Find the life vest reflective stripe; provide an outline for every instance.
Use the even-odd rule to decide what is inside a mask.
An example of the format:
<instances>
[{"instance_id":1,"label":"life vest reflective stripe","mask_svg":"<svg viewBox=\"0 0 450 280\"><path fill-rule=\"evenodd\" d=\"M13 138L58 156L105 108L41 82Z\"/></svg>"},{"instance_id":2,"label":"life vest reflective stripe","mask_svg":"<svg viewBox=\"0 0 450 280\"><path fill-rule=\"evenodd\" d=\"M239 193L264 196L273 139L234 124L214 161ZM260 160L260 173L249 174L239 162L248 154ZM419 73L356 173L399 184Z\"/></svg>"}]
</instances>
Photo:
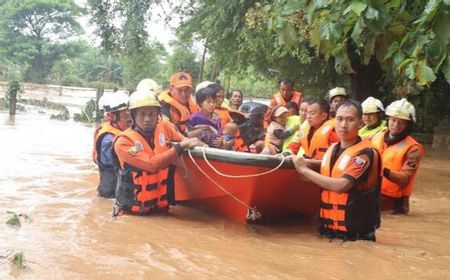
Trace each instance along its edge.
<instances>
[{"instance_id":1,"label":"life vest reflective stripe","mask_svg":"<svg viewBox=\"0 0 450 280\"><path fill-rule=\"evenodd\" d=\"M287 104L287 102L293 102L297 104L299 104L302 98L302 93L297 91L296 90L290 100L286 101L284 100L283 96L279 92L274 95L274 98L277 104L274 106L278 105L281 105L286 106Z\"/></svg>"},{"instance_id":2,"label":"life vest reflective stripe","mask_svg":"<svg viewBox=\"0 0 450 280\"><path fill-rule=\"evenodd\" d=\"M189 108L181 104L175 99L167 91L160 94L159 97L163 102L170 105L170 122L176 125L180 132L184 132L186 129L186 122L192 114L198 111L198 107L194 99L191 94L189 99L188 106Z\"/></svg>"},{"instance_id":3,"label":"life vest reflective stripe","mask_svg":"<svg viewBox=\"0 0 450 280\"><path fill-rule=\"evenodd\" d=\"M224 108L215 108L215 111L214 111L220 118L221 126L222 128L226 125L225 124L231 121L231 118L228 109Z\"/></svg>"},{"instance_id":4,"label":"life vest reflective stripe","mask_svg":"<svg viewBox=\"0 0 450 280\"><path fill-rule=\"evenodd\" d=\"M384 141L385 133L389 133L386 131L375 134L372 138L372 142L382 155L382 164L383 168L388 168L395 171L401 171L402 167L403 167L407 152L415 145L419 150L420 156L423 156L424 150L421 144L420 144L410 136L395 144L389 146L388 147ZM407 186L403 188L383 176L382 180L381 189L382 194L389 197L398 198L406 196L410 196L415 185L418 165L413 176L410 180Z\"/></svg>"},{"instance_id":5,"label":"life vest reflective stripe","mask_svg":"<svg viewBox=\"0 0 450 280\"><path fill-rule=\"evenodd\" d=\"M128 210L138 213L146 213L155 208L164 208L168 207L167 192L167 188L169 168L160 169L157 173L152 173L137 169L122 160L118 158L120 164L119 179L116 194L116 199L117 203L121 209ZM171 129L166 122L159 122L155 128L154 137L155 148L153 150L142 135L131 129L126 130L117 136L117 140L121 137L126 137L133 141L137 145L135 146L152 155L166 151L170 148L166 147L165 131Z\"/></svg>"},{"instance_id":6,"label":"life vest reflective stripe","mask_svg":"<svg viewBox=\"0 0 450 280\"><path fill-rule=\"evenodd\" d=\"M372 137L379 132L386 130L386 122L384 119L378 126L369 130L367 125L363 127L359 130L359 136L362 138L370 138Z\"/></svg>"},{"instance_id":7,"label":"life vest reflective stripe","mask_svg":"<svg viewBox=\"0 0 450 280\"><path fill-rule=\"evenodd\" d=\"M337 231L357 233L373 230L379 225L379 204L380 182L380 169L381 163L378 153L368 140L363 140L358 143L344 150L331 169L331 159L333 151L337 143L332 144L327 150L323 158L321 165L320 174L334 178L342 178L344 174L345 169L352 160L364 150L372 148L374 152L374 158L369 167L370 174L364 186L355 186L347 192L338 194L337 192L326 190L322 190L320 216L322 226L329 229Z\"/></svg>"},{"instance_id":8,"label":"life vest reflective stripe","mask_svg":"<svg viewBox=\"0 0 450 280\"><path fill-rule=\"evenodd\" d=\"M299 134L299 138L301 145L305 152L304 155L307 157L315 159L322 159L325 152L330 145L330 140L329 142L330 135L334 129L334 123L335 123L334 119L330 119L322 124L314 133L309 143L308 138L308 134L311 128L308 122L300 128Z\"/></svg>"}]
</instances>

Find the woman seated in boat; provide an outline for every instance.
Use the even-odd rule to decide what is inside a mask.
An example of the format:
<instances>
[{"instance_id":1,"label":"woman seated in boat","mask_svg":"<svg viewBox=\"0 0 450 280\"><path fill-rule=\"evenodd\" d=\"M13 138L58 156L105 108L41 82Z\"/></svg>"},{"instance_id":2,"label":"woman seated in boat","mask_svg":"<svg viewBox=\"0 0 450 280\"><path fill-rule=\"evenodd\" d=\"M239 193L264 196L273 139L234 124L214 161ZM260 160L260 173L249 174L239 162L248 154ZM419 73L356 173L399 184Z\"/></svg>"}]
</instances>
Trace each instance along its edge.
<instances>
[{"instance_id":1,"label":"woman seated in boat","mask_svg":"<svg viewBox=\"0 0 450 280\"><path fill-rule=\"evenodd\" d=\"M191 115L187 122L187 126L190 133L189 134L198 138L209 146L212 147L221 148L222 145L220 137L222 134L222 130L221 121L219 115L213 111L216 109L216 97L217 89L209 86L200 89L196 94L195 98L200 109L199 112L195 113Z\"/></svg>"}]
</instances>

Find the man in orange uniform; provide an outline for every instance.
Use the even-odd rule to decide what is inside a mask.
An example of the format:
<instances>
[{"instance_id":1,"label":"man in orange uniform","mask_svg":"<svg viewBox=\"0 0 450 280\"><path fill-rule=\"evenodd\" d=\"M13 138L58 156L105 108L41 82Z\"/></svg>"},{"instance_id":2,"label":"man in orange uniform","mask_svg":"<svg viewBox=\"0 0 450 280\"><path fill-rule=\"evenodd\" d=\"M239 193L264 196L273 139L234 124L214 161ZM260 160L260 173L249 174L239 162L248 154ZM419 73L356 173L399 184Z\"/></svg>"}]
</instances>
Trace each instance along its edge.
<instances>
[{"instance_id":1,"label":"man in orange uniform","mask_svg":"<svg viewBox=\"0 0 450 280\"><path fill-rule=\"evenodd\" d=\"M372 137L372 142L382 155L383 163L382 198L382 209L392 209L394 214L407 214L409 211L409 201L416 179L417 172L421 159L424 154L424 150L421 144L420 144L410 136L413 124L416 120L415 115L415 107L404 98L391 103L386 109L386 115L389 117L387 126L388 130L377 133Z\"/></svg>"},{"instance_id":2,"label":"man in orange uniform","mask_svg":"<svg viewBox=\"0 0 450 280\"><path fill-rule=\"evenodd\" d=\"M345 240L368 240L375 241L375 231L380 225L380 179L381 159L379 153L369 140L361 140L357 133L362 122L362 109L359 103L349 99L339 107L336 114L336 131L340 137L340 141L330 146L327 150L321 163L320 174L308 167L306 160L300 156L293 157L296 170L302 175L323 189L321 196L320 222L319 233L323 236L329 238L337 238Z\"/></svg>"},{"instance_id":3,"label":"man in orange uniform","mask_svg":"<svg viewBox=\"0 0 450 280\"><path fill-rule=\"evenodd\" d=\"M132 127L118 135L114 144L114 150L120 167L116 193L116 205L119 209L141 214L145 214L157 209L167 210L169 206L167 194L167 183L169 179L169 166L182 154L184 150L202 144L197 138L184 138L172 124L161 119L159 114L160 104L156 96L148 92L135 92L130 97L129 107L132 121ZM177 144L170 146L170 141L181 141Z\"/></svg>"},{"instance_id":4,"label":"man in orange uniform","mask_svg":"<svg viewBox=\"0 0 450 280\"><path fill-rule=\"evenodd\" d=\"M190 116L192 114L198 111L198 107L192 95L192 78L190 74L186 72L179 72L172 75L170 82L170 86L168 91L162 92L159 96L160 100L162 100L163 104L161 112L165 120L167 120L174 124L180 131L182 133L187 136L186 122Z\"/></svg>"},{"instance_id":5,"label":"man in orange uniform","mask_svg":"<svg viewBox=\"0 0 450 280\"><path fill-rule=\"evenodd\" d=\"M280 105L286 106L288 102L293 102L299 105L302 98L302 93L294 90L294 81L289 79L285 79L280 83L279 92L275 94L269 104L269 107L266 113L264 120L264 126L267 128L271 122L272 110L275 106Z\"/></svg>"},{"instance_id":6,"label":"man in orange uniform","mask_svg":"<svg viewBox=\"0 0 450 280\"><path fill-rule=\"evenodd\" d=\"M307 122L302 125L298 133L298 138L291 142L288 148L293 154L297 154L301 145L304 151L304 157L312 159L321 160L328 147L333 143L339 141L339 138L335 131L334 124L334 120L329 120L330 105L325 99L310 99L307 109L306 118Z\"/></svg>"},{"instance_id":7,"label":"man in orange uniform","mask_svg":"<svg viewBox=\"0 0 450 280\"><path fill-rule=\"evenodd\" d=\"M128 95L122 92L116 92L114 93L106 93L99 99L99 108L103 109L106 114L106 121L102 123L100 127L95 131L94 138L93 160L98 165L100 176L100 181L97 188L98 196L108 198L113 198L115 194L116 182L116 169L113 165L113 140L121 132L129 127L128 100Z\"/></svg>"}]
</instances>

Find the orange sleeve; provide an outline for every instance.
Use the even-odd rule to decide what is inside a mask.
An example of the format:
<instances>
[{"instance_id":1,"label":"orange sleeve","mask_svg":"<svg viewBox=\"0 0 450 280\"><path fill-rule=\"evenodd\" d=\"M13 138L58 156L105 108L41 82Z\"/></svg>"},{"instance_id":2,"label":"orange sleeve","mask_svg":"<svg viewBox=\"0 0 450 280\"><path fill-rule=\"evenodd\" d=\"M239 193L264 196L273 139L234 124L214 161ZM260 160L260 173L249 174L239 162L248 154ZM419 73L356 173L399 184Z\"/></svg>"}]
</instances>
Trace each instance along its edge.
<instances>
[{"instance_id":1,"label":"orange sleeve","mask_svg":"<svg viewBox=\"0 0 450 280\"><path fill-rule=\"evenodd\" d=\"M349 162L345 168L342 176L351 179L355 182L357 180L367 172L371 170L367 169L369 168L370 164L373 159L373 150L371 154L370 155L368 151L366 151L362 153L352 158L351 158Z\"/></svg>"},{"instance_id":2,"label":"orange sleeve","mask_svg":"<svg viewBox=\"0 0 450 280\"><path fill-rule=\"evenodd\" d=\"M176 142L180 142L185 139L187 138L183 135L181 133L178 129L173 123L167 122L167 138L171 141Z\"/></svg>"},{"instance_id":3,"label":"orange sleeve","mask_svg":"<svg viewBox=\"0 0 450 280\"><path fill-rule=\"evenodd\" d=\"M152 154L147 151L139 150L141 151L136 151L136 149L131 149L135 147L135 145L133 141L126 137L119 137L116 141L114 145L114 149L121 163L126 163L141 170L154 173L169 166L179 155L173 147L166 151L159 154Z\"/></svg>"},{"instance_id":4,"label":"orange sleeve","mask_svg":"<svg viewBox=\"0 0 450 280\"><path fill-rule=\"evenodd\" d=\"M415 170L418 168L422 155L421 148L417 146L412 146L407 152L401 171L411 170Z\"/></svg>"}]
</instances>

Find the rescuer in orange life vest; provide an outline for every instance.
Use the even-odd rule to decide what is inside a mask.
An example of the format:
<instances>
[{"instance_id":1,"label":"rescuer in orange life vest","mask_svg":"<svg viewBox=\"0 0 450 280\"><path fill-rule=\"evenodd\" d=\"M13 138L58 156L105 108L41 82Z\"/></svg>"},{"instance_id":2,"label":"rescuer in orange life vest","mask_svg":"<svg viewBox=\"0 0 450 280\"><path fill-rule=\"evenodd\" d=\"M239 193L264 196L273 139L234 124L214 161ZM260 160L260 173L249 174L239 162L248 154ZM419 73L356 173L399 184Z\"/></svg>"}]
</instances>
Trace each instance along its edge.
<instances>
[{"instance_id":1,"label":"rescuer in orange life vest","mask_svg":"<svg viewBox=\"0 0 450 280\"><path fill-rule=\"evenodd\" d=\"M407 214L409 211L409 201L416 179L417 171L419 167L420 161L424 154L424 150L421 144L420 144L410 136L413 124L416 120L414 106L404 98L393 102L386 108L386 114L388 117L387 131L383 131L376 134L372 137L372 142L382 155L383 167L383 176L381 189L382 197L382 209L392 209L394 214Z\"/></svg>"},{"instance_id":2,"label":"rescuer in orange life vest","mask_svg":"<svg viewBox=\"0 0 450 280\"><path fill-rule=\"evenodd\" d=\"M137 91L130 96L129 107L133 126L118 135L114 143L114 151L120 166L116 194L116 205L119 209L141 214L145 214L157 209L167 210L169 206L167 194L167 184L169 179L169 166L187 149L204 144L196 138L186 138L180 134L173 124L162 119L159 112L160 104L157 96L147 91ZM179 141L178 144L170 145L170 141Z\"/></svg>"},{"instance_id":3,"label":"rescuer in orange life vest","mask_svg":"<svg viewBox=\"0 0 450 280\"><path fill-rule=\"evenodd\" d=\"M340 141L332 145L328 148L320 165L320 174L310 168L316 167L314 162L309 163L301 156L294 156L293 160L296 170L306 178L322 188L321 200L319 233L323 236L329 238L337 238L345 240L368 240L375 241L375 230L380 226L380 181L381 159L378 151L368 139L362 140L358 135L359 128L362 123L362 108L358 102L351 100L346 100L338 109L336 113L336 131L340 137Z\"/></svg>"},{"instance_id":4,"label":"rescuer in orange life vest","mask_svg":"<svg viewBox=\"0 0 450 280\"><path fill-rule=\"evenodd\" d=\"M106 114L106 119L96 131L94 135L93 161L98 165L100 176L100 181L97 190L99 196L107 198L113 198L115 194L116 182L116 169L113 165L113 140L118 134L129 127L128 99L128 95L122 92L117 92L113 93L104 93L102 97L99 100L99 108L103 109Z\"/></svg>"},{"instance_id":5,"label":"rescuer in orange life vest","mask_svg":"<svg viewBox=\"0 0 450 280\"><path fill-rule=\"evenodd\" d=\"M159 98L163 104L161 110L162 115L166 121L167 120L174 124L180 131L184 135L189 137L185 123L189 119L190 115L198 111L198 107L192 95L192 78L190 74L186 72L178 72L171 76L169 90L164 92L160 93Z\"/></svg>"},{"instance_id":6,"label":"rescuer in orange life vest","mask_svg":"<svg viewBox=\"0 0 450 280\"><path fill-rule=\"evenodd\" d=\"M275 94L269 104L268 109L265 115L264 120L264 127L267 128L271 121L272 109L278 105L286 106L288 102L293 102L299 105L302 98L302 93L294 90L294 81L290 80L291 79L287 79L280 82L279 92Z\"/></svg>"},{"instance_id":7,"label":"rescuer in orange life vest","mask_svg":"<svg viewBox=\"0 0 450 280\"><path fill-rule=\"evenodd\" d=\"M321 160L327 148L333 143L339 141L339 136L336 134L334 125L335 119L330 120L329 117L330 107L327 101L323 99L313 98L309 100L307 108L306 119L308 121L303 123L298 132L288 147L288 150L293 154L297 154L301 146L304 152L304 157L312 159Z\"/></svg>"}]
</instances>

